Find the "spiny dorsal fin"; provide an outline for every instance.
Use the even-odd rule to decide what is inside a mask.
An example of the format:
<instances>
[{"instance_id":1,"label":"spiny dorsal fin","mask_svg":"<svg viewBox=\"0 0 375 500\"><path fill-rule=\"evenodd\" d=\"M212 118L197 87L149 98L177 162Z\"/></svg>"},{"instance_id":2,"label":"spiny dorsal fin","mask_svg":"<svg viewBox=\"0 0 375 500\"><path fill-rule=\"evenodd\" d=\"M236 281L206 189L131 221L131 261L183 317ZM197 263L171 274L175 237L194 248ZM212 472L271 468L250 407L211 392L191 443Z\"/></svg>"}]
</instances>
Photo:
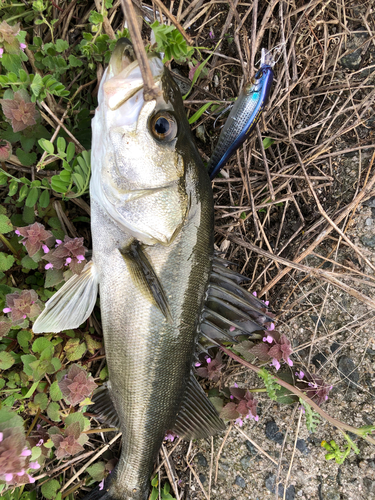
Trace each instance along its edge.
<instances>
[{"instance_id":1,"label":"spiny dorsal fin","mask_svg":"<svg viewBox=\"0 0 375 500\"><path fill-rule=\"evenodd\" d=\"M137 285L147 294L150 301L157 305L169 323L173 322L167 297L159 280L152 266L145 253L138 242L132 244L126 252L122 251L121 253L130 271L132 278Z\"/></svg>"},{"instance_id":2,"label":"spiny dorsal fin","mask_svg":"<svg viewBox=\"0 0 375 500\"><path fill-rule=\"evenodd\" d=\"M90 315L95 305L98 292L98 273L93 262L91 260L85 267L80 275L73 275L48 301L45 308L34 323L33 328L34 333L52 332L57 333L64 330L78 328Z\"/></svg>"},{"instance_id":3,"label":"spiny dorsal fin","mask_svg":"<svg viewBox=\"0 0 375 500\"><path fill-rule=\"evenodd\" d=\"M225 424L219 417L216 410L196 380L192 373L186 388L184 398L180 409L177 415L176 423L173 428L173 432L185 439L199 439L208 437L217 433L225 429Z\"/></svg>"}]
</instances>

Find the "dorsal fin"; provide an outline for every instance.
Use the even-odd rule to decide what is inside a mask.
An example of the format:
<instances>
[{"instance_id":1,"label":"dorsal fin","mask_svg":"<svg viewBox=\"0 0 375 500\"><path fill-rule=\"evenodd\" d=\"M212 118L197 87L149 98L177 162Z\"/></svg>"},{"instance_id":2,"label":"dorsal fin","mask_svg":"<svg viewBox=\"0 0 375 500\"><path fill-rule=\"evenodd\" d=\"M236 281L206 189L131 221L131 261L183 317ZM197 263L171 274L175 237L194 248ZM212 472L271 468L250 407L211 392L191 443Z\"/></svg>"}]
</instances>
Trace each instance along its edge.
<instances>
[{"instance_id":1,"label":"dorsal fin","mask_svg":"<svg viewBox=\"0 0 375 500\"><path fill-rule=\"evenodd\" d=\"M93 412L97 415L97 419L101 422L104 422L108 425L112 427L120 428L120 423L119 418L112 399L109 388L107 384L103 384L102 386L95 391L91 399L93 403L93 405L89 407L89 412Z\"/></svg>"},{"instance_id":2,"label":"dorsal fin","mask_svg":"<svg viewBox=\"0 0 375 500\"><path fill-rule=\"evenodd\" d=\"M209 341L203 340L202 344L207 348L227 341L236 342L236 336L247 335L253 338L262 338L262 331L266 329L266 324L273 322L273 316L267 312L266 304L238 284L244 279L240 274L229 269L230 262L220 258L215 255L204 305L201 315L198 331Z\"/></svg>"}]
</instances>

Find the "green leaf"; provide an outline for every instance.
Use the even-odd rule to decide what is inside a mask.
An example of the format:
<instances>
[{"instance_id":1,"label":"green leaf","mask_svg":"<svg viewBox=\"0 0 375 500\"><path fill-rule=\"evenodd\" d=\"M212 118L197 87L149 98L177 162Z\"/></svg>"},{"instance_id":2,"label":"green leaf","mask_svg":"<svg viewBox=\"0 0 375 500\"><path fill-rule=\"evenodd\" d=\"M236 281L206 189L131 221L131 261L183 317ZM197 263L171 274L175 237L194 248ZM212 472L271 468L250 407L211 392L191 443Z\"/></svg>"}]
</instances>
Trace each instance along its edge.
<instances>
[{"instance_id":1,"label":"green leaf","mask_svg":"<svg viewBox=\"0 0 375 500\"><path fill-rule=\"evenodd\" d=\"M35 446L31 448L32 454L30 458L30 462L33 461L37 460L41 455L41 446Z\"/></svg>"},{"instance_id":2,"label":"green leaf","mask_svg":"<svg viewBox=\"0 0 375 500\"><path fill-rule=\"evenodd\" d=\"M6 53L6 52L2 55L1 62L1 63L7 71L12 72L18 74L19 70L22 69L22 65L20 56L18 54L14 54Z\"/></svg>"},{"instance_id":3,"label":"green leaf","mask_svg":"<svg viewBox=\"0 0 375 500\"><path fill-rule=\"evenodd\" d=\"M17 201L20 202L27 196L29 191L29 187L25 184L21 187L19 194L19 197Z\"/></svg>"},{"instance_id":4,"label":"green leaf","mask_svg":"<svg viewBox=\"0 0 375 500\"><path fill-rule=\"evenodd\" d=\"M67 154L66 161L69 162L74 158L75 154L75 146L73 142L69 142L67 147L66 154Z\"/></svg>"},{"instance_id":5,"label":"green leaf","mask_svg":"<svg viewBox=\"0 0 375 500\"><path fill-rule=\"evenodd\" d=\"M17 340L20 346L24 348L24 347L28 347L28 344L32 337L32 335L30 331L26 330L22 330L18 332L17 336Z\"/></svg>"},{"instance_id":6,"label":"green leaf","mask_svg":"<svg viewBox=\"0 0 375 500\"><path fill-rule=\"evenodd\" d=\"M195 113L190 117L188 121L190 125L197 121L204 112L214 103L212 101L205 104Z\"/></svg>"},{"instance_id":7,"label":"green leaf","mask_svg":"<svg viewBox=\"0 0 375 500\"><path fill-rule=\"evenodd\" d=\"M47 408L48 402L48 398L46 394L44 393L39 393L35 395L34 400L34 404L36 405L43 411Z\"/></svg>"},{"instance_id":8,"label":"green leaf","mask_svg":"<svg viewBox=\"0 0 375 500\"><path fill-rule=\"evenodd\" d=\"M47 208L50 202L50 196L49 191L48 189L44 189L41 194L39 198L39 205L43 208Z\"/></svg>"},{"instance_id":9,"label":"green leaf","mask_svg":"<svg viewBox=\"0 0 375 500\"><path fill-rule=\"evenodd\" d=\"M58 385L58 382L56 381L51 384L49 392L51 397L52 401L58 401L62 399L63 397L62 393Z\"/></svg>"},{"instance_id":10,"label":"green leaf","mask_svg":"<svg viewBox=\"0 0 375 500\"><path fill-rule=\"evenodd\" d=\"M48 407L47 410L47 414L50 419L56 422L57 422L61 421L60 416L60 408L59 404L55 402L51 402Z\"/></svg>"},{"instance_id":11,"label":"green leaf","mask_svg":"<svg viewBox=\"0 0 375 500\"><path fill-rule=\"evenodd\" d=\"M12 256L14 255L8 255L2 252L0 252L0 271L8 271L13 265L15 261L15 258Z\"/></svg>"},{"instance_id":12,"label":"green leaf","mask_svg":"<svg viewBox=\"0 0 375 500\"><path fill-rule=\"evenodd\" d=\"M268 137L267 137L265 138L264 138L262 142L263 142L263 146L265 150L266 149L270 147L275 141L275 140Z\"/></svg>"},{"instance_id":13,"label":"green leaf","mask_svg":"<svg viewBox=\"0 0 375 500\"><path fill-rule=\"evenodd\" d=\"M26 269L37 269L38 267L38 263L33 260L29 255L27 255L22 258L21 263L22 267Z\"/></svg>"},{"instance_id":14,"label":"green leaf","mask_svg":"<svg viewBox=\"0 0 375 500\"><path fill-rule=\"evenodd\" d=\"M45 288L49 288L54 286L60 283L64 280L63 271L64 270L58 269L48 269L45 276L45 282L44 286Z\"/></svg>"},{"instance_id":15,"label":"green leaf","mask_svg":"<svg viewBox=\"0 0 375 500\"><path fill-rule=\"evenodd\" d=\"M10 368L15 362L15 360L12 355L9 352L3 351L1 352L0 353L0 369L2 370L6 370Z\"/></svg>"},{"instance_id":16,"label":"green leaf","mask_svg":"<svg viewBox=\"0 0 375 500\"><path fill-rule=\"evenodd\" d=\"M57 148L59 153L65 153L66 146L66 142L64 138L60 136L57 139Z\"/></svg>"},{"instance_id":17,"label":"green leaf","mask_svg":"<svg viewBox=\"0 0 375 500\"><path fill-rule=\"evenodd\" d=\"M43 88L43 83L42 78L38 73L34 75L33 80L30 86L31 89L33 94L36 96L34 97L38 97L42 88Z\"/></svg>"},{"instance_id":18,"label":"green leaf","mask_svg":"<svg viewBox=\"0 0 375 500\"><path fill-rule=\"evenodd\" d=\"M24 371L28 376L32 376L33 375L33 371L31 367L30 368L30 364L36 361L37 361L37 359L34 355L28 354L21 356L21 359L24 365Z\"/></svg>"},{"instance_id":19,"label":"green leaf","mask_svg":"<svg viewBox=\"0 0 375 500\"><path fill-rule=\"evenodd\" d=\"M101 461L102 462L98 462L87 468L87 471L90 475L94 481L100 481L104 478L105 474L105 462Z\"/></svg>"},{"instance_id":20,"label":"green leaf","mask_svg":"<svg viewBox=\"0 0 375 500\"><path fill-rule=\"evenodd\" d=\"M72 413L66 417L65 421L65 425L68 426L73 423L75 422L79 422L80 428L80 432L82 432L90 428L90 423L88 419L84 417L83 413L79 412L74 412L76 413Z\"/></svg>"},{"instance_id":21,"label":"green leaf","mask_svg":"<svg viewBox=\"0 0 375 500\"><path fill-rule=\"evenodd\" d=\"M22 135L20 139L21 144L23 149L25 153L29 153L34 145L35 143L35 137L27 137L23 135Z\"/></svg>"},{"instance_id":22,"label":"green leaf","mask_svg":"<svg viewBox=\"0 0 375 500\"><path fill-rule=\"evenodd\" d=\"M48 153L52 155L53 153L54 155L54 145L49 141L46 139L42 138L38 140L38 142L41 148Z\"/></svg>"},{"instance_id":23,"label":"green leaf","mask_svg":"<svg viewBox=\"0 0 375 500\"><path fill-rule=\"evenodd\" d=\"M41 486L41 491L44 497L49 500L55 500L56 498L57 492L60 488L60 484L57 480L53 479L45 483Z\"/></svg>"},{"instance_id":24,"label":"green leaf","mask_svg":"<svg viewBox=\"0 0 375 500\"><path fill-rule=\"evenodd\" d=\"M36 153L32 152L33 153L28 153L23 150L19 148L17 148L16 153L16 155L23 166L30 166L36 163L37 157Z\"/></svg>"},{"instance_id":25,"label":"green leaf","mask_svg":"<svg viewBox=\"0 0 375 500\"><path fill-rule=\"evenodd\" d=\"M83 62L72 54L70 54L68 59L69 61L69 65L71 68L80 67L83 65Z\"/></svg>"},{"instance_id":26,"label":"green leaf","mask_svg":"<svg viewBox=\"0 0 375 500\"><path fill-rule=\"evenodd\" d=\"M39 195L39 189L37 188L31 188L26 199L25 204L28 207L34 207L38 199Z\"/></svg>"},{"instance_id":27,"label":"green leaf","mask_svg":"<svg viewBox=\"0 0 375 500\"><path fill-rule=\"evenodd\" d=\"M57 51L58 52L62 53L63 52L69 48L69 45L67 41L61 39L57 39L55 43L55 47Z\"/></svg>"},{"instance_id":28,"label":"green leaf","mask_svg":"<svg viewBox=\"0 0 375 500\"><path fill-rule=\"evenodd\" d=\"M81 345L80 343L80 339L76 338L72 339L69 339L66 344L64 349L66 354L67 359L70 361L75 361L79 359L83 356L87 349L86 343L84 341Z\"/></svg>"},{"instance_id":29,"label":"green leaf","mask_svg":"<svg viewBox=\"0 0 375 500\"><path fill-rule=\"evenodd\" d=\"M17 192L18 188L18 184L20 184L14 179L12 179L9 184L9 188L8 195L10 196L14 196Z\"/></svg>"},{"instance_id":30,"label":"green leaf","mask_svg":"<svg viewBox=\"0 0 375 500\"><path fill-rule=\"evenodd\" d=\"M13 226L9 218L5 215L0 215L0 234L5 234L13 230Z\"/></svg>"},{"instance_id":31,"label":"green leaf","mask_svg":"<svg viewBox=\"0 0 375 500\"><path fill-rule=\"evenodd\" d=\"M36 353L42 353L45 349L49 348L53 348L53 345L47 338L43 337L38 337L34 342L32 346L32 351Z\"/></svg>"},{"instance_id":32,"label":"green leaf","mask_svg":"<svg viewBox=\"0 0 375 500\"><path fill-rule=\"evenodd\" d=\"M69 182L64 182L66 181L61 180L60 175L53 175L51 179L51 188L55 191L59 193L66 193L68 189L69 185Z\"/></svg>"},{"instance_id":33,"label":"green leaf","mask_svg":"<svg viewBox=\"0 0 375 500\"><path fill-rule=\"evenodd\" d=\"M89 18L89 21L94 24L98 24L103 22L103 16L99 13L95 11L92 11Z\"/></svg>"}]
</instances>

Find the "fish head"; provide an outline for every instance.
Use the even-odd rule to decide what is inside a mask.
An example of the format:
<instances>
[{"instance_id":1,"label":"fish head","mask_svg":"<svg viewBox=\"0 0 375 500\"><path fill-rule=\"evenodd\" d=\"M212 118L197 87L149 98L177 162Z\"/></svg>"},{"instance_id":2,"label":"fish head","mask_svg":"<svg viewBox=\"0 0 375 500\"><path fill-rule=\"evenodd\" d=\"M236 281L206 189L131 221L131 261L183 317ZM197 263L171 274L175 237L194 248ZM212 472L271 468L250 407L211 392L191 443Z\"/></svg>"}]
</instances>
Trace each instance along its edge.
<instances>
[{"instance_id":1,"label":"fish head","mask_svg":"<svg viewBox=\"0 0 375 500\"><path fill-rule=\"evenodd\" d=\"M149 54L148 61L156 85L160 90L159 97L150 101L145 101L143 95L143 81L139 65L130 42L120 38L115 48L99 88L98 99L99 105L92 123L93 133L91 195L126 232L145 244L161 243L168 245L179 231L185 219L189 205L189 196L186 189L186 179L189 166L201 161L194 145L178 88L157 54Z\"/></svg>"}]
</instances>

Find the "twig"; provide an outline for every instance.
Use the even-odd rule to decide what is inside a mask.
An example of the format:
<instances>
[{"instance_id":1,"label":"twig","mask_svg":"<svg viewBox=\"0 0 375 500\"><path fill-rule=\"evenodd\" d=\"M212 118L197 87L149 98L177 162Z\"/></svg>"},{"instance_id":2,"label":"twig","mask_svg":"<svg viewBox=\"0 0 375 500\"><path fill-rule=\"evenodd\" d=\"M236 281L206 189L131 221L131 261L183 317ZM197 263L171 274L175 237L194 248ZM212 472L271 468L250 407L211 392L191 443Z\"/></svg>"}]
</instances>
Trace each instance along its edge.
<instances>
[{"instance_id":1,"label":"twig","mask_svg":"<svg viewBox=\"0 0 375 500\"><path fill-rule=\"evenodd\" d=\"M231 430L232 430L233 426L233 424L231 423L225 435L222 443L219 449L218 454L216 459L215 478L215 485L217 481L219 462L220 456L225 444Z\"/></svg>"},{"instance_id":2,"label":"twig","mask_svg":"<svg viewBox=\"0 0 375 500\"><path fill-rule=\"evenodd\" d=\"M176 500L180 500L180 497L177 484L175 478L169 459L169 456L167 450L163 444L161 448L163 454L165 465L166 463L166 467L165 469L167 473L168 478L172 486L174 493L176 497Z\"/></svg>"},{"instance_id":3,"label":"twig","mask_svg":"<svg viewBox=\"0 0 375 500\"><path fill-rule=\"evenodd\" d=\"M236 430L242 434L248 440L265 456L276 465L278 465L278 462L275 460L264 450L255 442L239 427L236 427Z\"/></svg>"},{"instance_id":4,"label":"twig","mask_svg":"<svg viewBox=\"0 0 375 500\"><path fill-rule=\"evenodd\" d=\"M146 52L142 40L141 34L138 27L136 15L131 0L121 0L121 2L125 17L127 21L133 45L141 72L144 84L144 91L143 93L145 101L150 101L156 99L161 93L160 89L155 85L152 73L149 64Z\"/></svg>"}]
</instances>

